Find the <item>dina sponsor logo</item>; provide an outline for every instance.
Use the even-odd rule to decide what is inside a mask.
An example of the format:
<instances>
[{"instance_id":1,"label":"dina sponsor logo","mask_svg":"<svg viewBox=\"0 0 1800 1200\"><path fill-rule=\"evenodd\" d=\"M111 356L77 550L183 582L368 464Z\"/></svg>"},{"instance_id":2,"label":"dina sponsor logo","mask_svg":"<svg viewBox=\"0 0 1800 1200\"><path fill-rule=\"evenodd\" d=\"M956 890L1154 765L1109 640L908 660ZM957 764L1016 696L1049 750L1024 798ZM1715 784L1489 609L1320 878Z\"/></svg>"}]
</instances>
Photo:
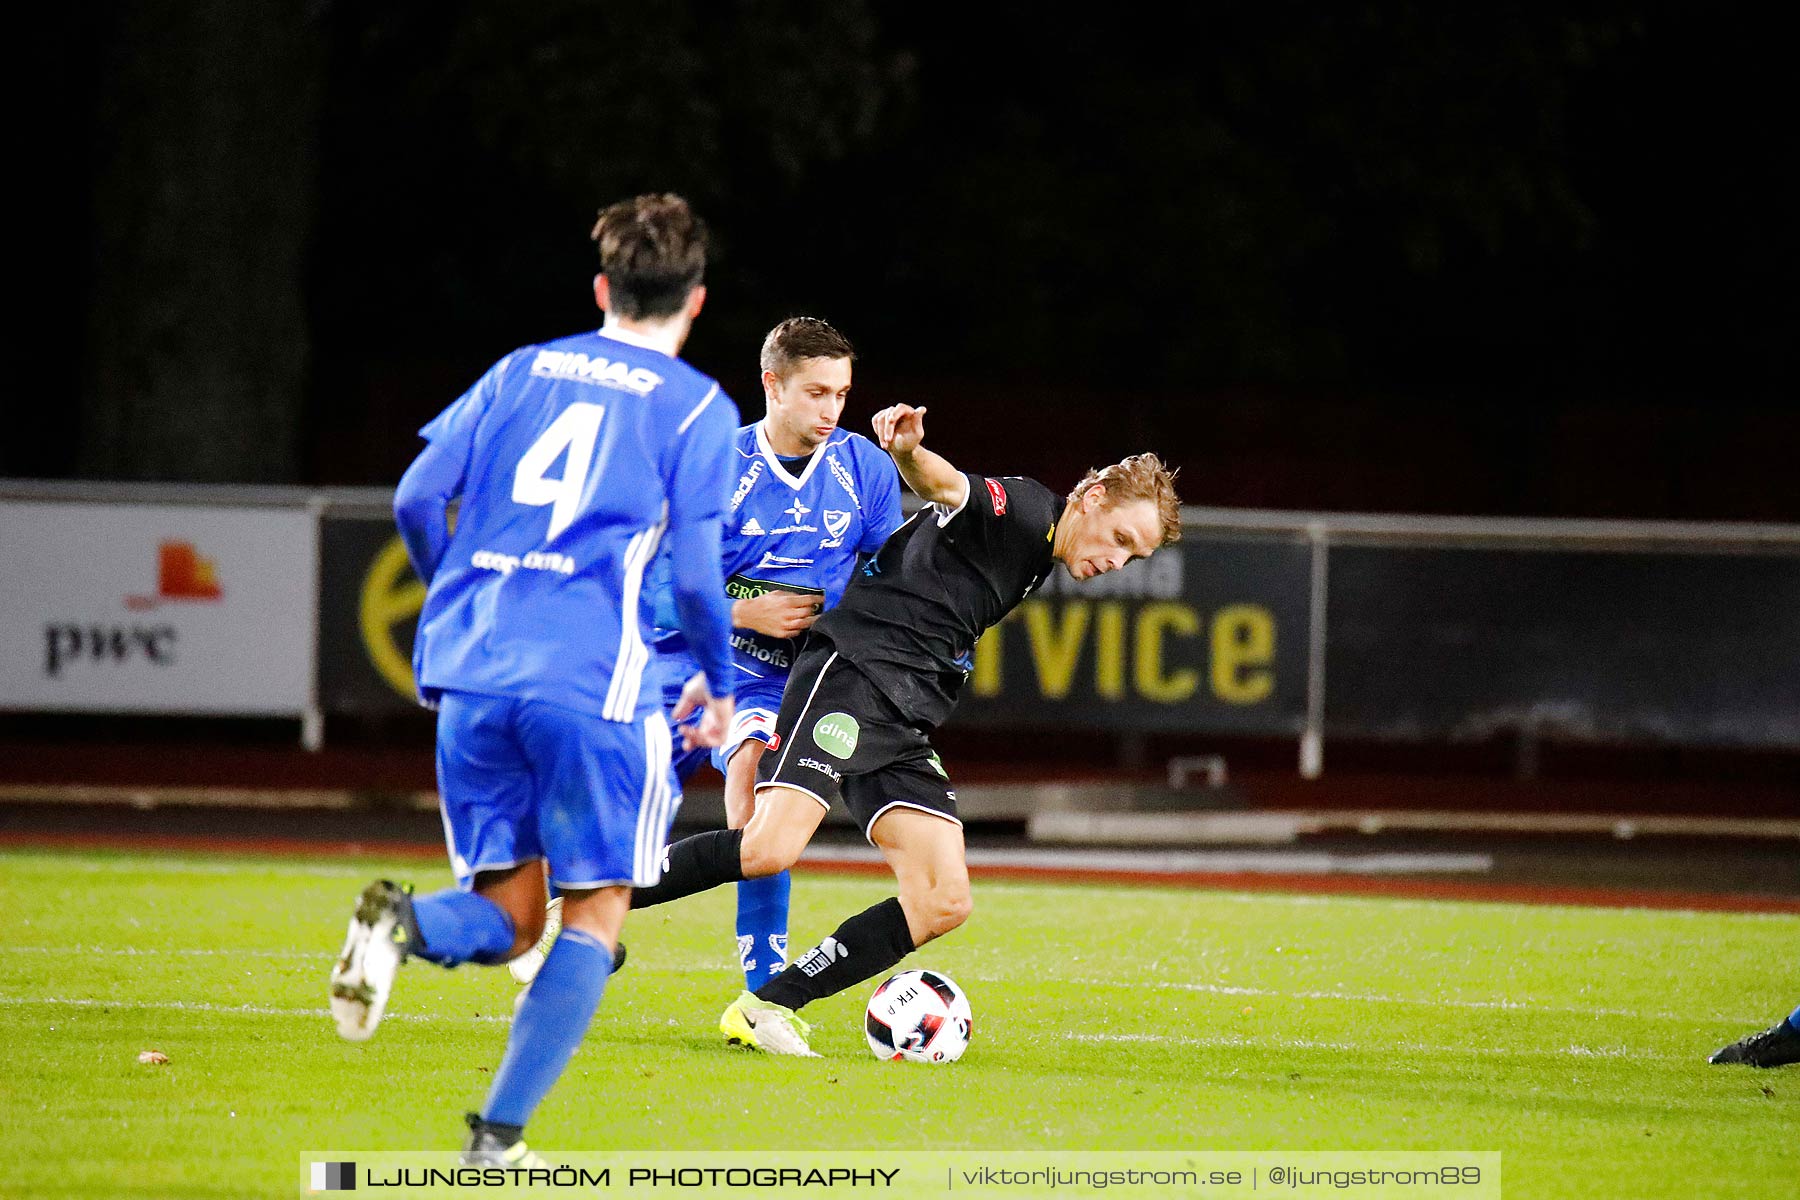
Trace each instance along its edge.
<instances>
[{"instance_id":1,"label":"dina sponsor logo","mask_svg":"<svg viewBox=\"0 0 1800 1200\"><path fill-rule=\"evenodd\" d=\"M812 732L812 738L819 747L840 760L849 760L854 753L860 737L860 727L856 719L846 713L837 712L827 714L816 723Z\"/></svg>"}]
</instances>

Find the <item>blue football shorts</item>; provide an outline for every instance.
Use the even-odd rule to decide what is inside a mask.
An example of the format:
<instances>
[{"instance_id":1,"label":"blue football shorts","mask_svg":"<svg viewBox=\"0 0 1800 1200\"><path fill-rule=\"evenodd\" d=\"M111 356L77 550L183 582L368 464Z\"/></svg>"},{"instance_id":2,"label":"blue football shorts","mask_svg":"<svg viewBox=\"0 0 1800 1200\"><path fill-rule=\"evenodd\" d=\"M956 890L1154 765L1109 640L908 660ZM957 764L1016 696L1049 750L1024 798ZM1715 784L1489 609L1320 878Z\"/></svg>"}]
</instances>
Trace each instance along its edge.
<instances>
[{"instance_id":1,"label":"blue football shorts","mask_svg":"<svg viewBox=\"0 0 1800 1200\"><path fill-rule=\"evenodd\" d=\"M683 750L681 740L682 731L697 727L701 716L699 709L674 726L673 754L676 777L685 783L699 767L709 761L722 775L730 757L746 740L757 739L767 746L775 736L775 724L787 678L785 673L764 676L752 675L742 667L736 667L735 714L724 743L716 749L701 748ZM672 713L687 679L699 670L698 665L686 651L670 654L659 654L656 668L659 673L664 712Z\"/></svg>"},{"instance_id":2,"label":"blue football shorts","mask_svg":"<svg viewBox=\"0 0 1800 1200\"><path fill-rule=\"evenodd\" d=\"M458 884L467 891L477 874L542 859L548 862L550 881L562 892L617 885L650 886L660 880L662 851L681 796L670 767L671 732L661 711L635 723L615 722L543 702L446 691L438 709L437 767L447 845Z\"/></svg>"}]
</instances>

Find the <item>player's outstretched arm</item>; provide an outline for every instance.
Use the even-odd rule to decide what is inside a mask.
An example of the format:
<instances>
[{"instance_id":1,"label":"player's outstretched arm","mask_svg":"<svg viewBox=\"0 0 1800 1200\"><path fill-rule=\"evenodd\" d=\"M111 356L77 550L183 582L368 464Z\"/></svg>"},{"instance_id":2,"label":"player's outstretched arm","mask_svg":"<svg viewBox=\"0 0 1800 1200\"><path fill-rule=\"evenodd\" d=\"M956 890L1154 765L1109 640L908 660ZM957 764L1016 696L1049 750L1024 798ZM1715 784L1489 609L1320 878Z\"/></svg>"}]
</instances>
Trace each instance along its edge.
<instances>
[{"instance_id":1,"label":"player's outstretched arm","mask_svg":"<svg viewBox=\"0 0 1800 1200\"><path fill-rule=\"evenodd\" d=\"M447 551L450 536L447 512L450 501L461 491L465 464L456 449L447 449L437 441L427 445L402 478L395 491L393 505L395 521L415 571L428 585Z\"/></svg>"},{"instance_id":2,"label":"player's outstretched arm","mask_svg":"<svg viewBox=\"0 0 1800 1200\"><path fill-rule=\"evenodd\" d=\"M889 407L876 414L873 421L873 431L878 445L892 457L902 477L915 494L928 502L954 508L960 507L967 497L968 479L945 458L923 447L923 416L928 409L901 404Z\"/></svg>"}]
</instances>

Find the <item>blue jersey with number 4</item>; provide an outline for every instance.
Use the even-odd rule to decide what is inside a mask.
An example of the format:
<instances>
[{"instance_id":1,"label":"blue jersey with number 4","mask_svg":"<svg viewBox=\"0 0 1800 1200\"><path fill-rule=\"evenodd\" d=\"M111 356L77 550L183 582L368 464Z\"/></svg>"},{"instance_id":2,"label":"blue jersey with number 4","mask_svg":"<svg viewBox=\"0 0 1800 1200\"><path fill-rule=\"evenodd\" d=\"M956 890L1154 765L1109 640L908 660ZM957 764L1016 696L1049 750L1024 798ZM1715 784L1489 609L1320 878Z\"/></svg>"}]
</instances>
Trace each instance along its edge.
<instances>
[{"instance_id":1,"label":"blue jersey with number 4","mask_svg":"<svg viewBox=\"0 0 1800 1200\"><path fill-rule=\"evenodd\" d=\"M683 565L673 582L683 630L716 695L730 695L734 684L725 638L730 621L719 564L719 530L731 483L736 408L713 380L667 354L601 332L515 350L420 432L430 443L396 489L396 517L416 567L429 584L415 642L414 669L425 700L447 690L541 700L619 721L638 721L660 706L660 694L646 682L653 594L644 588L645 573L666 539ZM443 509L454 495L462 497L453 534L444 525Z\"/></svg>"},{"instance_id":2,"label":"blue jersey with number 4","mask_svg":"<svg viewBox=\"0 0 1800 1200\"><path fill-rule=\"evenodd\" d=\"M888 456L862 435L840 430L793 471L784 465L769 441L762 421L739 429L735 438L734 470L724 523L723 548L725 591L733 601L777 590L812 596L826 609L835 605L848 584L858 555L874 554L902 520L898 473ZM733 629L730 640L741 675L783 679L792 665L793 642L746 629ZM681 646L680 639L666 638L657 643L664 652ZM658 625L669 625L672 616L667 607L659 607ZM659 582L669 563L658 563Z\"/></svg>"}]
</instances>

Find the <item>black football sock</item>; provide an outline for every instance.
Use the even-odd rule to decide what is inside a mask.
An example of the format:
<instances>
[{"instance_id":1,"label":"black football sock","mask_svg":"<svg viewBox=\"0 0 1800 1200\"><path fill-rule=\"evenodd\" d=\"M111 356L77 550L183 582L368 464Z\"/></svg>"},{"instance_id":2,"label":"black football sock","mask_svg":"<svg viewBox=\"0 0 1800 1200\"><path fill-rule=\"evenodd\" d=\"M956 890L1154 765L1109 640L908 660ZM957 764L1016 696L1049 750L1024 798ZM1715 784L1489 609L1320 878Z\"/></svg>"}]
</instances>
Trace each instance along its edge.
<instances>
[{"instance_id":1,"label":"black football sock","mask_svg":"<svg viewBox=\"0 0 1800 1200\"><path fill-rule=\"evenodd\" d=\"M742 830L720 830L695 835L674 843L667 848L661 881L654 886L633 889L630 907L637 909L663 903L744 878L741 862Z\"/></svg>"},{"instance_id":2,"label":"black football sock","mask_svg":"<svg viewBox=\"0 0 1800 1200\"><path fill-rule=\"evenodd\" d=\"M892 967L916 948L899 898L890 898L844 921L836 931L755 992L758 998L795 1010L814 1000L833 995Z\"/></svg>"}]
</instances>

